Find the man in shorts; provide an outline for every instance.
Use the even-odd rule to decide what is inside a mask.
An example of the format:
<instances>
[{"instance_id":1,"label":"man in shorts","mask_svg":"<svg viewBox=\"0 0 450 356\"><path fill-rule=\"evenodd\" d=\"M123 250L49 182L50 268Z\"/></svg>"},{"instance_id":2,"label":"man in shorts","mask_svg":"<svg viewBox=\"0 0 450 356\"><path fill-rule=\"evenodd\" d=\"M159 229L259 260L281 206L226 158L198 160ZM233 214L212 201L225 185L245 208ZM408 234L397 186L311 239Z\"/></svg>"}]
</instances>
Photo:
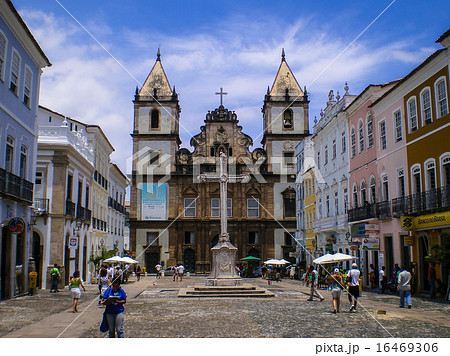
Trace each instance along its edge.
<instances>
[{"instance_id":1,"label":"man in shorts","mask_svg":"<svg viewBox=\"0 0 450 356\"><path fill-rule=\"evenodd\" d=\"M356 311L357 301L358 296L359 298L359 285L360 271L359 271L356 263L352 263L352 269L348 271L347 276L347 284L349 285L348 290L348 298L351 305L349 312L350 311Z\"/></svg>"}]
</instances>

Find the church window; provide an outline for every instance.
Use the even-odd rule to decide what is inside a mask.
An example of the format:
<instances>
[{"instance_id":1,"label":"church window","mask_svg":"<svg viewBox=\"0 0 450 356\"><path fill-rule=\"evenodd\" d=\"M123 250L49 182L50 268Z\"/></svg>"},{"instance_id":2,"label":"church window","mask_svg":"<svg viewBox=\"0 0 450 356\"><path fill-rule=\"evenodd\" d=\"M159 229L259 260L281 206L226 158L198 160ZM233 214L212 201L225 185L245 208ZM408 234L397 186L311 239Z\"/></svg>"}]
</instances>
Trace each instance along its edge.
<instances>
[{"instance_id":1,"label":"church window","mask_svg":"<svg viewBox=\"0 0 450 356\"><path fill-rule=\"evenodd\" d=\"M212 198L211 201L211 217L220 217L220 198ZM232 200L231 198L227 198L227 217L232 217Z\"/></svg>"},{"instance_id":2,"label":"church window","mask_svg":"<svg viewBox=\"0 0 450 356\"><path fill-rule=\"evenodd\" d=\"M257 244L258 244L258 232L254 231L250 231L249 233L249 237L248 244L252 245Z\"/></svg>"},{"instance_id":3,"label":"church window","mask_svg":"<svg viewBox=\"0 0 450 356\"><path fill-rule=\"evenodd\" d=\"M154 108L151 112L151 117L150 128L153 129L159 129L160 118L160 114L159 110L155 109Z\"/></svg>"},{"instance_id":4,"label":"church window","mask_svg":"<svg viewBox=\"0 0 450 356\"><path fill-rule=\"evenodd\" d=\"M185 238L184 243L187 244L194 244L194 232L189 231L185 231Z\"/></svg>"},{"instance_id":5,"label":"church window","mask_svg":"<svg viewBox=\"0 0 450 356\"><path fill-rule=\"evenodd\" d=\"M149 166L150 165L154 166L159 165L160 155L160 153L156 151L152 151L154 152L150 152L149 162Z\"/></svg>"},{"instance_id":6,"label":"church window","mask_svg":"<svg viewBox=\"0 0 450 356\"><path fill-rule=\"evenodd\" d=\"M289 167L294 167L295 162L294 159L294 153L292 152L283 152L283 160L284 166Z\"/></svg>"},{"instance_id":7,"label":"church window","mask_svg":"<svg viewBox=\"0 0 450 356\"><path fill-rule=\"evenodd\" d=\"M287 218L295 217L296 208L295 203L295 190L291 188L288 188L282 193L283 197L284 217Z\"/></svg>"},{"instance_id":8,"label":"church window","mask_svg":"<svg viewBox=\"0 0 450 356\"><path fill-rule=\"evenodd\" d=\"M293 127L293 117L292 110L290 109L286 109L283 113L283 129L292 129Z\"/></svg>"},{"instance_id":9,"label":"church window","mask_svg":"<svg viewBox=\"0 0 450 356\"><path fill-rule=\"evenodd\" d=\"M258 218L259 216L259 199L257 198L252 198L254 197L250 198L247 198L247 217L252 218Z\"/></svg>"},{"instance_id":10,"label":"church window","mask_svg":"<svg viewBox=\"0 0 450 356\"><path fill-rule=\"evenodd\" d=\"M194 198L184 198L184 217L196 217L196 199Z\"/></svg>"}]
</instances>

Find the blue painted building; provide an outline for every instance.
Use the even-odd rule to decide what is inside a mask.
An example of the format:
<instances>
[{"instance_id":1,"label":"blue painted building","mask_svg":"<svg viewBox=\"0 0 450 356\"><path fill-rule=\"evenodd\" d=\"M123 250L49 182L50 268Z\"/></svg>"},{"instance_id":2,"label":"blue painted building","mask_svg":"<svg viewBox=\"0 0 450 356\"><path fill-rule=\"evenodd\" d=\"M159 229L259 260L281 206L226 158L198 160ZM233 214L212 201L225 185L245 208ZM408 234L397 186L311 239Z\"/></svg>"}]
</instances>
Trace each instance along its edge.
<instances>
[{"instance_id":1,"label":"blue painted building","mask_svg":"<svg viewBox=\"0 0 450 356\"><path fill-rule=\"evenodd\" d=\"M43 69L51 64L11 2L7 0L0 0L0 221L1 225L0 234L0 261L1 299L6 299L23 294L28 292L28 282L29 262L34 253L33 248L39 244L33 243L32 232L30 225L33 208L33 186L37 148L37 130L36 117L39 100L40 78Z\"/></svg>"}]
</instances>

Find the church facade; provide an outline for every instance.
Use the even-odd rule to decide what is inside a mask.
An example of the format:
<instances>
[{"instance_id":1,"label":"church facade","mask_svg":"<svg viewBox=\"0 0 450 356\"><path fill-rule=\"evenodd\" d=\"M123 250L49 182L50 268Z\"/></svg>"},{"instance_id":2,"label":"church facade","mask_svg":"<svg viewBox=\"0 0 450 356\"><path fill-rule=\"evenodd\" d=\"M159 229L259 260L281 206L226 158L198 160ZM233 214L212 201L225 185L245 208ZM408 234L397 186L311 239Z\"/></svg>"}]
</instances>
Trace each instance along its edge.
<instances>
[{"instance_id":1,"label":"church facade","mask_svg":"<svg viewBox=\"0 0 450 356\"><path fill-rule=\"evenodd\" d=\"M180 106L176 90L170 86L158 51L157 59L142 88L136 88L134 101L133 158L130 215L130 247L133 254L150 273L156 264L161 262L166 267L182 263L188 272L207 273L211 270L212 260L211 248L218 242L220 231L220 194L218 182L202 182L198 177L204 173L212 174L219 172L219 155L224 152L228 158L228 172L232 175L250 174L251 180L244 183L228 181L227 204L228 230L232 244L238 248L236 260L250 255L265 260L271 258L285 258L294 262L296 221L295 202L295 171L294 150L296 145L309 135L308 122L308 111L309 103L306 89L302 90L287 63L283 51L280 65L272 86L265 95L262 111L264 133L261 147L252 149L253 139L243 132L243 127L239 125L238 114L222 105L208 112L198 133L189 140L192 149L180 148Z\"/></svg>"}]
</instances>

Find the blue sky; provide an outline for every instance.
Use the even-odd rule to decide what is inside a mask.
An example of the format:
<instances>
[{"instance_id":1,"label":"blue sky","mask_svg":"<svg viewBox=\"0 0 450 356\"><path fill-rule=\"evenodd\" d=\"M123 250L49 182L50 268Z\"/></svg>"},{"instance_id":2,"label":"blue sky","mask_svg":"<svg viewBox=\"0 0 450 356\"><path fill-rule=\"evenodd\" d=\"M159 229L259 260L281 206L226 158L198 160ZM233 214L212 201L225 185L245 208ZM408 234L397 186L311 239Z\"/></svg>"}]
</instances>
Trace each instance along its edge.
<instances>
[{"instance_id":1,"label":"blue sky","mask_svg":"<svg viewBox=\"0 0 450 356\"><path fill-rule=\"evenodd\" d=\"M184 146L189 148L190 134L197 134L208 110L214 110L219 104L219 98L213 94L222 86L228 94L224 99L224 104L228 109L236 111L244 132L255 138L253 148L260 147L262 124L261 109L267 86L271 86L280 63L281 48L285 48L287 61L301 87L306 86L310 95L310 125L325 105L330 88L343 94L344 82L348 82L350 94L359 94L367 85L387 82L404 76L441 46L433 42L449 28L450 1L441 0L433 1L398 0L337 60L324 73L320 74L392 1L226 1L155 1L133 0L78 1L58 0L116 59L114 59L54 0L12 0L53 65L43 71L40 104L80 121L101 126L116 150L111 159L128 173L133 119L133 98L136 85L141 86L154 63L158 46L161 46L162 62L171 85L176 86L182 111L180 134Z\"/></svg>"}]
</instances>

